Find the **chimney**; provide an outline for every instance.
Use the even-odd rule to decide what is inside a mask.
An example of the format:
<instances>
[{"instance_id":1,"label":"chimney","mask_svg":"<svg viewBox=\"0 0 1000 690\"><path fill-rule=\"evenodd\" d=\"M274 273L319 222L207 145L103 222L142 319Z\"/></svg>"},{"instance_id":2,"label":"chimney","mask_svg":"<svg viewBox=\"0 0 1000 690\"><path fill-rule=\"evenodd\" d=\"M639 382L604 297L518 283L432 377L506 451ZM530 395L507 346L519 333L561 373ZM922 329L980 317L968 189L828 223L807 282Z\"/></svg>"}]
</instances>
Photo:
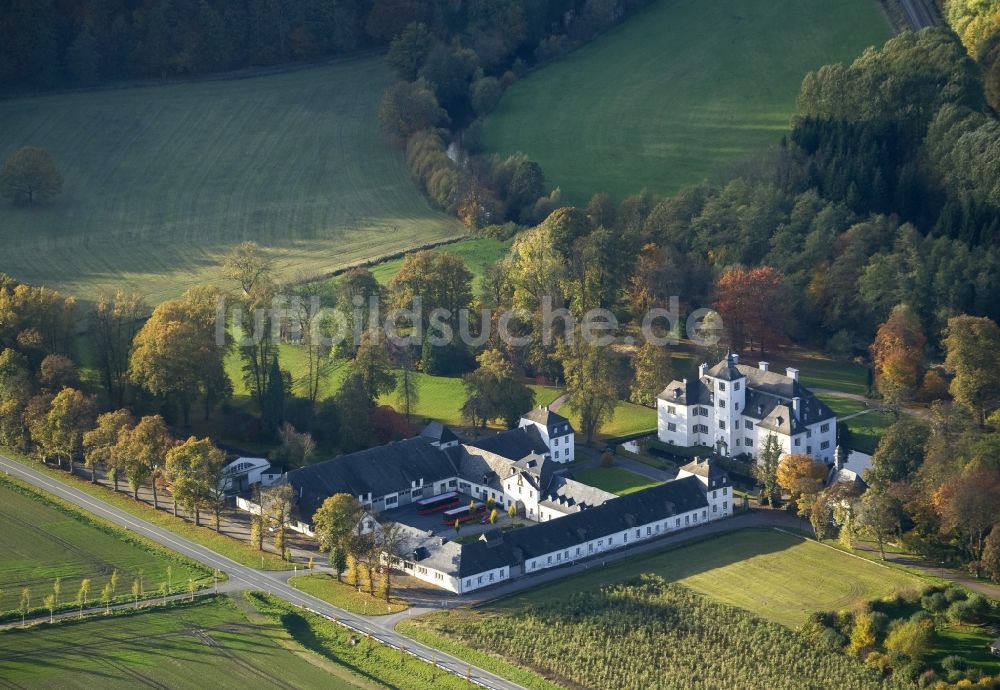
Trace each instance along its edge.
<instances>
[{"instance_id":1,"label":"chimney","mask_svg":"<svg viewBox=\"0 0 1000 690\"><path fill-rule=\"evenodd\" d=\"M703 363L699 365L698 372L699 379L703 378L705 376L707 368L708 368L706 363Z\"/></svg>"},{"instance_id":2,"label":"chimney","mask_svg":"<svg viewBox=\"0 0 1000 690\"><path fill-rule=\"evenodd\" d=\"M758 363L760 371L768 372L769 370L769 363L765 361L761 361Z\"/></svg>"},{"instance_id":3,"label":"chimney","mask_svg":"<svg viewBox=\"0 0 1000 690\"><path fill-rule=\"evenodd\" d=\"M838 470L843 469L846 465L847 460L850 454L849 450L843 446L837 445L834 453L835 465Z\"/></svg>"},{"instance_id":4,"label":"chimney","mask_svg":"<svg viewBox=\"0 0 1000 690\"><path fill-rule=\"evenodd\" d=\"M798 382L798 376L799 372L798 369L790 367L786 369L786 375L794 381Z\"/></svg>"},{"instance_id":5,"label":"chimney","mask_svg":"<svg viewBox=\"0 0 1000 690\"><path fill-rule=\"evenodd\" d=\"M801 397L794 397L792 400L792 406L793 414L795 419L800 419L801 403Z\"/></svg>"},{"instance_id":6,"label":"chimney","mask_svg":"<svg viewBox=\"0 0 1000 690\"><path fill-rule=\"evenodd\" d=\"M739 354L737 353L732 353L731 358L732 356L732 362L735 366L739 364Z\"/></svg>"}]
</instances>

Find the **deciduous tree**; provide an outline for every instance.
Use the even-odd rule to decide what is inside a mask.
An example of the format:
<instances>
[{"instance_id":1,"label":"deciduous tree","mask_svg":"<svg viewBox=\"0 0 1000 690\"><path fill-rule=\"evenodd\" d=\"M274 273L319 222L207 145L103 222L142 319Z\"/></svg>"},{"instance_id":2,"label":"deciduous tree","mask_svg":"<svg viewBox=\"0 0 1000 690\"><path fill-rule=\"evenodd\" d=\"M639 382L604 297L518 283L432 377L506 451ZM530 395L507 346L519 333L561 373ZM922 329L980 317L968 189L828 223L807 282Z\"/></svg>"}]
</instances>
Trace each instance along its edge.
<instances>
[{"instance_id":1,"label":"deciduous tree","mask_svg":"<svg viewBox=\"0 0 1000 690\"><path fill-rule=\"evenodd\" d=\"M873 360L877 388L889 405L898 405L912 400L919 390L925 369L924 354L926 339L919 320L911 308L904 303L894 308L888 320L879 327L875 339L870 348Z\"/></svg>"},{"instance_id":2,"label":"deciduous tree","mask_svg":"<svg viewBox=\"0 0 1000 690\"><path fill-rule=\"evenodd\" d=\"M194 515L196 525L200 526L200 510L208 503L212 490L212 483L218 476L217 467L224 464L225 454L213 445L209 439L198 439L191 436L186 442L170 449L166 456L166 471L170 481L175 504L180 503L189 513Z\"/></svg>"},{"instance_id":3,"label":"deciduous tree","mask_svg":"<svg viewBox=\"0 0 1000 690\"><path fill-rule=\"evenodd\" d=\"M796 503L800 515L807 515L815 496L821 490L823 482L827 474L826 466L813 460L808 455L794 454L783 457L777 467L776 475L778 484L784 489L790 493L792 500Z\"/></svg>"},{"instance_id":4,"label":"deciduous tree","mask_svg":"<svg viewBox=\"0 0 1000 690\"><path fill-rule=\"evenodd\" d=\"M954 376L949 391L956 401L972 410L982 424L987 416L1000 405L1000 334L1000 329L995 322L985 317L976 317L963 315L949 319L944 343L946 350L945 368Z\"/></svg>"},{"instance_id":5,"label":"deciduous tree","mask_svg":"<svg viewBox=\"0 0 1000 690\"><path fill-rule=\"evenodd\" d=\"M140 293L128 293L120 290L110 296L106 294L99 296L92 317L95 336L99 344L98 351L100 359L102 382L112 400L119 406L123 404L128 375L129 359L133 341L140 328L140 320L147 312L148 307Z\"/></svg>"},{"instance_id":6,"label":"deciduous tree","mask_svg":"<svg viewBox=\"0 0 1000 690\"><path fill-rule=\"evenodd\" d=\"M640 346L633 358L632 363L635 373L631 388L630 400L635 403L650 406L654 405L658 394L662 391L671 380L672 376L671 352L664 346L647 341Z\"/></svg>"},{"instance_id":7,"label":"deciduous tree","mask_svg":"<svg viewBox=\"0 0 1000 690\"><path fill-rule=\"evenodd\" d=\"M363 511L355 496L347 494L336 494L326 499L313 516L313 529L319 542L321 551L331 551L335 548L345 548L351 536L357 532L363 515Z\"/></svg>"},{"instance_id":8,"label":"deciduous tree","mask_svg":"<svg viewBox=\"0 0 1000 690\"><path fill-rule=\"evenodd\" d=\"M224 369L224 357L229 345L224 334L217 329L217 292L212 289L196 289L188 290L183 298L161 303L136 336L130 359L130 380L156 395L174 399L180 406L185 426L190 426L190 408L199 395L205 398L206 416L213 406L231 393L231 385Z\"/></svg>"},{"instance_id":9,"label":"deciduous tree","mask_svg":"<svg viewBox=\"0 0 1000 690\"><path fill-rule=\"evenodd\" d=\"M127 410L123 409L112 412L104 413L97 417L96 426L84 434L83 441L85 466L91 470L91 483L96 482L96 467L102 466L113 481L117 492L118 474L124 464L124 458L118 457L124 448L119 443L119 437L124 430L130 430L134 423L131 413Z\"/></svg>"},{"instance_id":10,"label":"deciduous tree","mask_svg":"<svg viewBox=\"0 0 1000 690\"><path fill-rule=\"evenodd\" d=\"M790 301L787 296L782 274L772 267L763 266L751 269L731 268L725 271L719 279L716 288L715 308L722 318L734 348L757 348L761 353L785 340Z\"/></svg>"},{"instance_id":11,"label":"deciduous tree","mask_svg":"<svg viewBox=\"0 0 1000 690\"><path fill-rule=\"evenodd\" d=\"M37 200L45 200L62 192L63 179L48 151L35 147L27 146L19 149L9 156L0 170L0 194L9 199L22 202L32 203Z\"/></svg>"},{"instance_id":12,"label":"deciduous tree","mask_svg":"<svg viewBox=\"0 0 1000 690\"><path fill-rule=\"evenodd\" d=\"M613 416L618 397L614 379L613 355L608 347L599 346L585 342L582 337L575 337L573 343L560 347L560 357L565 373L566 387L570 405L580 418L581 429L588 444L593 441L601 426Z\"/></svg>"}]
</instances>

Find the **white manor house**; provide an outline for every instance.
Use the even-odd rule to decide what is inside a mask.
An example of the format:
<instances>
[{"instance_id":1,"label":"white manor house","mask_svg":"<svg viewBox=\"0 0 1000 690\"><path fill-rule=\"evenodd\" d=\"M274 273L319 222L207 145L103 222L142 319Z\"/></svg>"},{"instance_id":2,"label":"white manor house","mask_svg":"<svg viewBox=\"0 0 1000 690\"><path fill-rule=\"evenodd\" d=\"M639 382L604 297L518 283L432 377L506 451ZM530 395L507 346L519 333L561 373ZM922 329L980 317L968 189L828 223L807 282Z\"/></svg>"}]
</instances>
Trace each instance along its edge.
<instances>
[{"instance_id":1,"label":"white manor house","mask_svg":"<svg viewBox=\"0 0 1000 690\"><path fill-rule=\"evenodd\" d=\"M658 436L660 441L682 447L706 446L723 456L747 455L756 458L769 435L774 435L785 454L805 454L817 461L834 464L836 443L836 417L833 411L800 383L797 369L787 367L785 375L771 371L767 361L752 367L739 363L739 355L731 354L710 369L707 364L700 365L697 379L674 380L659 394L657 402Z\"/></svg>"}]
</instances>

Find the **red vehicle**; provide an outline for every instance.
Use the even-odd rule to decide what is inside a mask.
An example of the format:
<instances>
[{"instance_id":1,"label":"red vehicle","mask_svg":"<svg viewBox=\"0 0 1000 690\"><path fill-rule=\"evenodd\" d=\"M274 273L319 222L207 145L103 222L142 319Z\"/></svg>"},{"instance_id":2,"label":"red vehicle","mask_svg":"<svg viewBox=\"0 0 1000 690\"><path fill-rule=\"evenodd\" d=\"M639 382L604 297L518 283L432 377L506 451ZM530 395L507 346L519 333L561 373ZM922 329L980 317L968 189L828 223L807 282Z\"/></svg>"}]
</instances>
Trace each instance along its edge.
<instances>
[{"instance_id":1,"label":"red vehicle","mask_svg":"<svg viewBox=\"0 0 1000 690\"><path fill-rule=\"evenodd\" d=\"M417 513L421 515L426 515L457 507L461 501L459 494L456 492L448 492L416 501Z\"/></svg>"},{"instance_id":2,"label":"red vehicle","mask_svg":"<svg viewBox=\"0 0 1000 690\"><path fill-rule=\"evenodd\" d=\"M456 521L463 523L474 519L481 514L485 508L485 504L481 503L476 503L471 509L468 505L447 510L443 514L443 522L447 525L454 525Z\"/></svg>"}]
</instances>

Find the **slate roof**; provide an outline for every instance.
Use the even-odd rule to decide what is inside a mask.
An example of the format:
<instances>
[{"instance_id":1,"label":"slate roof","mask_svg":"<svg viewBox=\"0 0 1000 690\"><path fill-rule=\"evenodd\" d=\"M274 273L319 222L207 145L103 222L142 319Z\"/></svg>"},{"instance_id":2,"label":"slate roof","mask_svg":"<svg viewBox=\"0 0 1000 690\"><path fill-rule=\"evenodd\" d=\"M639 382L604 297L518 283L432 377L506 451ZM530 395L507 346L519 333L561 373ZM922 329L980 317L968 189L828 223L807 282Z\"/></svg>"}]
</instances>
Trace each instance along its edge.
<instances>
[{"instance_id":1,"label":"slate roof","mask_svg":"<svg viewBox=\"0 0 1000 690\"><path fill-rule=\"evenodd\" d=\"M460 576L471 575L495 568L518 564L546 554L575 547L580 544L619 532L630 527L650 523L708 506L702 483L697 477L686 477L609 501L599 506L559 518L503 533L501 544L493 545L480 541L462 546Z\"/></svg>"},{"instance_id":2,"label":"slate roof","mask_svg":"<svg viewBox=\"0 0 1000 690\"><path fill-rule=\"evenodd\" d=\"M695 460L681 467L680 470L699 477L709 480L709 486L712 488L724 486L729 484L729 476L721 467L718 462L712 462L707 459L696 458Z\"/></svg>"},{"instance_id":3,"label":"slate roof","mask_svg":"<svg viewBox=\"0 0 1000 690\"><path fill-rule=\"evenodd\" d=\"M576 512L601 505L607 501L617 499L617 495L561 475L556 475L552 479L540 504L565 513Z\"/></svg>"},{"instance_id":4,"label":"slate roof","mask_svg":"<svg viewBox=\"0 0 1000 690\"><path fill-rule=\"evenodd\" d=\"M745 377L744 373L736 363L734 357L730 354L724 359L706 372L706 373L714 378L726 381L731 381L741 379Z\"/></svg>"},{"instance_id":5,"label":"slate roof","mask_svg":"<svg viewBox=\"0 0 1000 690\"><path fill-rule=\"evenodd\" d=\"M657 397L669 403L681 405L711 404L711 392L706 384L697 379L682 381L678 380L672 381Z\"/></svg>"},{"instance_id":6,"label":"slate roof","mask_svg":"<svg viewBox=\"0 0 1000 690\"><path fill-rule=\"evenodd\" d=\"M399 554L404 558L420 565L440 572L454 574L458 571L462 556L462 545L446 538L398 522L401 536Z\"/></svg>"},{"instance_id":7,"label":"slate roof","mask_svg":"<svg viewBox=\"0 0 1000 690\"><path fill-rule=\"evenodd\" d=\"M297 513L307 522L326 498L337 493L345 493L355 496L371 494L375 498L405 489L422 479L426 484L457 475L457 471L449 455L422 437L416 437L346 455L324 462L294 470L286 474L283 481L291 485L295 491Z\"/></svg>"},{"instance_id":8,"label":"slate roof","mask_svg":"<svg viewBox=\"0 0 1000 690\"><path fill-rule=\"evenodd\" d=\"M545 455L550 451L537 427L531 425L497 433L494 435L475 440L467 445L487 451L516 462L533 454Z\"/></svg>"},{"instance_id":9,"label":"slate roof","mask_svg":"<svg viewBox=\"0 0 1000 690\"><path fill-rule=\"evenodd\" d=\"M805 431L807 426L835 418L835 413L809 390L791 377L771 371L765 371L753 366L734 363L733 357L729 356L707 371L706 378L671 382L657 397L663 401L685 406L714 404L711 387L706 384L707 376L711 376L724 380L745 379L745 405L740 412L742 416L757 420L763 428L790 435ZM797 419L792 411L792 400L796 397L800 398L800 410Z\"/></svg>"},{"instance_id":10,"label":"slate roof","mask_svg":"<svg viewBox=\"0 0 1000 690\"><path fill-rule=\"evenodd\" d=\"M460 440L458 438L450 428L437 421L432 421L426 425L424 429L421 431L420 436L433 443L444 444Z\"/></svg>"},{"instance_id":11,"label":"slate roof","mask_svg":"<svg viewBox=\"0 0 1000 690\"><path fill-rule=\"evenodd\" d=\"M572 431L572 426L568 419L551 410L546 405L532 410L522 416L522 418L542 425L548 429L550 437L563 435Z\"/></svg>"},{"instance_id":12,"label":"slate roof","mask_svg":"<svg viewBox=\"0 0 1000 690\"><path fill-rule=\"evenodd\" d=\"M481 454L469 451L470 447L474 451L478 449L470 446L460 446L456 448L448 449L458 469L458 476L468 481L483 485L502 492L502 479L510 475L512 464L509 460L491 453Z\"/></svg>"}]
</instances>

